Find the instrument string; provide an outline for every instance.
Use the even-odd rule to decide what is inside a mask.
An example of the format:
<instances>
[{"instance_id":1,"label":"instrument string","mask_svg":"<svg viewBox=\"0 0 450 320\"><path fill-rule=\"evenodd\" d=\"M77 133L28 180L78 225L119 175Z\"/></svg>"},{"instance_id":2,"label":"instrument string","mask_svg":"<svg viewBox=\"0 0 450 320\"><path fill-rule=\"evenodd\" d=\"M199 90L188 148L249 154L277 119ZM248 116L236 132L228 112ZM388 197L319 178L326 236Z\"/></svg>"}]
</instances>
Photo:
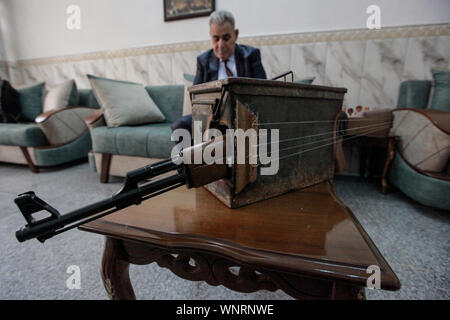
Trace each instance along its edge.
<instances>
[{"instance_id":1,"label":"instrument string","mask_svg":"<svg viewBox=\"0 0 450 320\"><path fill-rule=\"evenodd\" d=\"M337 121L342 122L362 122L360 123L369 122L380 121L380 119L342 119L343 120L323 120L309 121L289 122L278 122L268 123L270 122L264 123L259 122L255 123L259 126L280 125L287 125L302 124L306 124L327 123L333 123ZM386 119L381 119L382 120L388 120L388 118L384 118Z\"/></svg>"},{"instance_id":2,"label":"instrument string","mask_svg":"<svg viewBox=\"0 0 450 320\"><path fill-rule=\"evenodd\" d=\"M371 133L373 133L387 129L390 127L386 125L386 126L378 128L373 128L363 133L355 135L344 135L348 138L344 138L340 141L334 141L330 143L326 143L316 147L304 150L291 154L286 155L278 158L277 159L273 159L270 161L277 161L288 158L293 156L302 154L308 152L320 149L321 148L332 145L342 142L358 138L359 137L365 136ZM259 155L252 155L252 157L256 157ZM330 138L330 140L334 140L334 136L333 138ZM257 165L260 166L264 164L262 164Z\"/></svg>"},{"instance_id":3,"label":"instrument string","mask_svg":"<svg viewBox=\"0 0 450 320\"><path fill-rule=\"evenodd\" d=\"M328 137L328 138L317 140L311 142L305 143L298 145L286 148L280 149L279 152L299 148L304 146L318 144L316 143L322 142L326 142L331 141L335 139L334 137ZM379 126L375 128L371 128L373 129L377 129L382 130L389 128L385 125L383 126ZM346 134L339 137L352 136L351 134L350 134ZM368 133L364 132L363 135L365 135ZM372 132L367 132L370 133ZM275 144L277 143L272 143Z\"/></svg>"},{"instance_id":4,"label":"instrument string","mask_svg":"<svg viewBox=\"0 0 450 320\"><path fill-rule=\"evenodd\" d=\"M358 130L363 129L380 126L381 125L387 125L391 123L389 122L383 122L379 123L370 125L357 127L348 129L334 130L323 133L316 134L312 135L303 136L292 138L281 140L276 143L280 143L292 141L304 139L308 138L321 136L331 134L344 132L353 131L351 132ZM259 134L258 137L270 135L268 133L266 134ZM269 143L265 143L261 144L256 145L260 146L266 145Z\"/></svg>"}]
</instances>

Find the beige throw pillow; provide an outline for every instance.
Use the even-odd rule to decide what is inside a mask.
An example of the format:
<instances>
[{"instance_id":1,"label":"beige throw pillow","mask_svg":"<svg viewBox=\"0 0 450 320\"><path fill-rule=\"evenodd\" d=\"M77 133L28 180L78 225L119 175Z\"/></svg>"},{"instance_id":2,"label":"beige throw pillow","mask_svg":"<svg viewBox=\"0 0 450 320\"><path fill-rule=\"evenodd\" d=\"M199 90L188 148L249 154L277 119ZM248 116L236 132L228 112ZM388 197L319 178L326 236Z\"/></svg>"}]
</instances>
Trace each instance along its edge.
<instances>
[{"instance_id":1,"label":"beige throw pillow","mask_svg":"<svg viewBox=\"0 0 450 320\"><path fill-rule=\"evenodd\" d=\"M105 120L108 127L114 127L136 125L161 122L165 122L165 117L151 98L144 86L140 84L97 77L92 75L87 75L91 84L95 96L104 111Z\"/></svg>"},{"instance_id":2,"label":"beige throw pillow","mask_svg":"<svg viewBox=\"0 0 450 320\"><path fill-rule=\"evenodd\" d=\"M78 103L78 92L76 84L74 80L68 80L57 86L49 90L46 94L43 104L43 111L44 113L61 107L74 106Z\"/></svg>"}]
</instances>

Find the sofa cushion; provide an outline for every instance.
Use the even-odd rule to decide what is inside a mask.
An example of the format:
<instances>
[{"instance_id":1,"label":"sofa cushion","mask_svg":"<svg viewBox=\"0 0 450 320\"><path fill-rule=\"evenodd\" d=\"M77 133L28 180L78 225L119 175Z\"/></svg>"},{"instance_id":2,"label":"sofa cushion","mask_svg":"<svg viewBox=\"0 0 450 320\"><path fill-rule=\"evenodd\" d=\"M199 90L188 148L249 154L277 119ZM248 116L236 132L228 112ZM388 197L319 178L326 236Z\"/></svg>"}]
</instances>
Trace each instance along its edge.
<instances>
[{"instance_id":1,"label":"sofa cushion","mask_svg":"<svg viewBox=\"0 0 450 320\"><path fill-rule=\"evenodd\" d=\"M41 83L27 87L18 89L21 109L21 116L22 114L21 120L27 122L34 122L35 118L42 113L43 107L43 97L45 85L44 81Z\"/></svg>"},{"instance_id":2,"label":"sofa cushion","mask_svg":"<svg viewBox=\"0 0 450 320\"><path fill-rule=\"evenodd\" d=\"M424 205L446 210L450 210L450 197L448 196L450 193L450 181L446 181L442 179L437 179L427 175L422 174L407 164L400 154L396 153L396 154L390 168L388 176L389 181L409 197Z\"/></svg>"},{"instance_id":3,"label":"sofa cushion","mask_svg":"<svg viewBox=\"0 0 450 320\"><path fill-rule=\"evenodd\" d=\"M91 75L87 75L96 97L104 111L105 119L108 127L115 127L162 122L166 119L155 103L141 84L98 77Z\"/></svg>"},{"instance_id":4,"label":"sofa cushion","mask_svg":"<svg viewBox=\"0 0 450 320\"><path fill-rule=\"evenodd\" d=\"M49 144L45 136L37 124L33 123L21 124L14 124L4 123L0 125L0 145L4 145L19 146L28 147L45 146Z\"/></svg>"},{"instance_id":5,"label":"sofa cushion","mask_svg":"<svg viewBox=\"0 0 450 320\"><path fill-rule=\"evenodd\" d=\"M313 78L307 78L295 81L295 83L300 84L307 84L311 85L315 79L315 77L311 77Z\"/></svg>"},{"instance_id":6,"label":"sofa cushion","mask_svg":"<svg viewBox=\"0 0 450 320\"><path fill-rule=\"evenodd\" d=\"M62 164L86 157L91 149L91 140L89 131L87 131L76 139L70 143L50 148L35 148L34 153L37 166L54 166Z\"/></svg>"},{"instance_id":7,"label":"sofa cushion","mask_svg":"<svg viewBox=\"0 0 450 320\"><path fill-rule=\"evenodd\" d=\"M439 110L450 112L450 71L439 71L433 70L433 74L434 82L433 92L430 109Z\"/></svg>"},{"instance_id":8,"label":"sofa cushion","mask_svg":"<svg viewBox=\"0 0 450 320\"><path fill-rule=\"evenodd\" d=\"M170 123L159 123L132 127L120 127L116 128L100 127L93 129L91 133L93 144L93 151L96 153L103 153L156 158L164 159L170 157L174 143L170 141L172 132Z\"/></svg>"},{"instance_id":9,"label":"sofa cushion","mask_svg":"<svg viewBox=\"0 0 450 320\"><path fill-rule=\"evenodd\" d=\"M47 112L61 107L74 106L78 105L78 92L76 84L74 80L69 80L62 83L48 91L44 99L43 108L43 112Z\"/></svg>"},{"instance_id":10,"label":"sofa cushion","mask_svg":"<svg viewBox=\"0 0 450 320\"><path fill-rule=\"evenodd\" d=\"M400 87L398 100L397 104L397 108L407 108L422 109L426 109L428 105L429 98L431 86L431 81L427 80L409 80L401 83Z\"/></svg>"},{"instance_id":11,"label":"sofa cushion","mask_svg":"<svg viewBox=\"0 0 450 320\"><path fill-rule=\"evenodd\" d=\"M85 106L97 109L100 109L100 105L96 99L94 93L92 89L80 89L78 90L79 96L79 100L78 102L79 106Z\"/></svg>"},{"instance_id":12,"label":"sofa cushion","mask_svg":"<svg viewBox=\"0 0 450 320\"><path fill-rule=\"evenodd\" d=\"M182 116L183 107L184 85L164 85L162 86L147 86L146 89L149 94L153 100L158 106L166 118L166 122L173 122Z\"/></svg>"}]
</instances>

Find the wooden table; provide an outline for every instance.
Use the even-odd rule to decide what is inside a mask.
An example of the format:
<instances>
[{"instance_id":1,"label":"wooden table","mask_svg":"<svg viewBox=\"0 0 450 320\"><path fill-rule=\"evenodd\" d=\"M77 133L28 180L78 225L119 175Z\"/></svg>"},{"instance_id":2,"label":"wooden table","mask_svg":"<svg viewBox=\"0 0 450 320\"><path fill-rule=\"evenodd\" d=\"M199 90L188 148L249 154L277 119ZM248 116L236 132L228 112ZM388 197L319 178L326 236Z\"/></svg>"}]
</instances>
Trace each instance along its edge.
<instances>
[{"instance_id":1,"label":"wooden table","mask_svg":"<svg viewBox=\"0 0 450 320\"><path fill-rule=\"evenodd\" d=\"M111 299L135 299L128 272L130 263L142 265L156 262L160 267L168 268L181 278L196 281L204 281L213 286L222 285L235 291L248 293L263 289L273 291L280 289L296 299L364 299L364 288L370 275L367 271L368 266L377 265L381 271L381 289L398 290L400 286L399 280L350 210L337 199L333 186L329 181L315 186L233 210L226 207L204 188L189 190L182 187L146 201L139 206L134 206L82 226L81 230L107 235L102 262L102 276L105 287Z\"/></svg>"}]
</instances>

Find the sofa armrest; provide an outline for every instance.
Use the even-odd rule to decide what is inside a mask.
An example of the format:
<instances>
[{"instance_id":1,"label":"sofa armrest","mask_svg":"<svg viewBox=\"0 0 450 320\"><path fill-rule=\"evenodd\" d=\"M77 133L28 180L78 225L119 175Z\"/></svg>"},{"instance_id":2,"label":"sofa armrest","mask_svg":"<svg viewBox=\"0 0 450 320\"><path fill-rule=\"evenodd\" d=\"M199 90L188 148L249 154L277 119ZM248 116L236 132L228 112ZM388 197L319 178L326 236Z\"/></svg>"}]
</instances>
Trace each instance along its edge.
<instances>
[{"instance_id":1,"label":"sofa armrest","mask_svg":"<svg viewBox=\"0 0 450 320\"><path fill-rule=\"evenodd\" d=\"M106 121L105 123L104 115L102 110L95 110L90 116L85 119L85 122L88 128L91 129L103 126L106 126Z\"/></svg>"},{"instance_id":2,"label":"sofa armrest","mask_svg":"<svg viewBox=\"0 0 450 320\"><path fill-rule=\"evenodd\" d=\"M70 107L59 108L42 114L35 118L35 122L37 123L51 145L60 145L68 143L74 140L83 134L88 129L84 121L96 109L80 106Z\"/></svg>"}]
</instances>

